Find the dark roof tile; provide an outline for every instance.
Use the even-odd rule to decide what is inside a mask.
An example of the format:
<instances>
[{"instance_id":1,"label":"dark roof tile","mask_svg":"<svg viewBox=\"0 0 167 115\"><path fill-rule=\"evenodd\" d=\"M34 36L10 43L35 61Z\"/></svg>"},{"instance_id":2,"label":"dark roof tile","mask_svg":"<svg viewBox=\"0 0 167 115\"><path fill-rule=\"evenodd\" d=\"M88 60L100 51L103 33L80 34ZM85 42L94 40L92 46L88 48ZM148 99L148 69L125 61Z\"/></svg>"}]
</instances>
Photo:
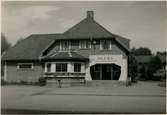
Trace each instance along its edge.
<instances>
[{"instance_id":1,"label":"dark roof tile","mask_svg":"<svg viewBox=\"0 0 167 115\"><path fill-rule=\"evenodd\" d=\"M2 56L2 60L23 60L21 59L26 60L35 60L39 59L39 57L44 49L45 48L53 41L54 41L54 40L59 38L60 34L42 34L44 35L40 34L42 35L32 35L23 40L15 45L5 52Z\"/></svg>"},{"instance_id":2,"label":"dark roof tile","mask_svg":"<svg viewBox=\"0 0 167 115\"><path fill-rule=\"evenodd\" d=\"M113 36L112 34L99 24L94 20L89 18L86 18L80 22L65 32L64 31L63 38L66 39L81 39L96 38L96 39L99 38L112 38Z\"/></svg>"}]
</instances>

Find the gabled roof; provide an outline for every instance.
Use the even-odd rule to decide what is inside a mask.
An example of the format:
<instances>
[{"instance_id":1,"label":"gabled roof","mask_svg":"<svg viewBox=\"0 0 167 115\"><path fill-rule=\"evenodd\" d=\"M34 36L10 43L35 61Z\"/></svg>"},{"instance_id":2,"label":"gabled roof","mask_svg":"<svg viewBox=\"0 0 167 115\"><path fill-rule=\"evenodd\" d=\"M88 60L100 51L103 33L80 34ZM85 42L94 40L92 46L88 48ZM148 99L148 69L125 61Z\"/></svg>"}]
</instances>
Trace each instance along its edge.
<instances>
[{"instance_id":1,"label":"gabled roof","mask_svg":"<svg viewBox=\"0 0 167 115\"><path fill-rule=\"evenodd\" d=\"M127 51L129 51L129 40L120 36L116 35L111 33L95 21L91 15L93 14L87 16L87 17L79 23L74 26L62 34L35 34L28 37L17 44L5 52L2 57L2 60L38 60L42 55L42 53L46 51L50 46L54 44L56 40L73 39L73 40L80 39L103 39L107 38L108 39L112 39L116 41ZM74 54L75 56L75 53Z\"/></svg>"},{"instance_id":2,"label":"gabled roof","mask_svg":"<svg viewBox=\"0 0 167 115\"><path fill-rule=\"evenodd\" d=\"M44 49L50 45L55 39L59 39L60 34L39 34L41 35L36 34L34 35L32 35L21 41L5 52L2 57L2 60L35 60L39 59L39 57Z\"/></svg>"},{"instance_id":3,"label":"gabled roof","mask_svg":"<svg viewBox=\"0 0 167 115\"><path fill-rule=\"evenodd\" d=\"M129 42L130 40L118 35L114 34L113 34L107 30L93 19L93 18L88 17L84 19L80 22L69 29L65 32L63 33L62 38L63 39L75 39L73 40L80 39L114 39L122 46L128 51L129 51Z\"/></svg>"},{"instance_id":4,"label":"gabled roof","mask_svg":"<svg viewBox=\"0 0 167 115\"><path fill-rule=\"evenodd\" d=\"M114 34L113 34L117 41L121 42L124 47L129 48L130 47L129 42L130 44L130 40L124 37Z\"/></svg>"},{"instance_id":5,"label":"gabled roof","mask_svg":"<svg viewBox=\"0 0 167 115\"><path fill-rule=\"evenodd\" d=\"M90 18L86 18L80 22L65 32L64 31L63 38L66 39L84 39L97 38L95 39L100 38L113 38L114 36L107 30L95 21L94 19Z\"/></svg>"},{"instance_id":6,"label":"gabled roof","mask_svg":"<svg viewBox=\"0 0 167 115\"><path fill-rule=\"evenodd\" d=\"M44 60L74 60L77 61L75 60L80 61L85 61L89 60L89 59L83 56L82 56L75 52L69 52L65 51L67 52L54 52L54 53L47 56L42 57L41 59Z\"/></svg>"}]
</instances>

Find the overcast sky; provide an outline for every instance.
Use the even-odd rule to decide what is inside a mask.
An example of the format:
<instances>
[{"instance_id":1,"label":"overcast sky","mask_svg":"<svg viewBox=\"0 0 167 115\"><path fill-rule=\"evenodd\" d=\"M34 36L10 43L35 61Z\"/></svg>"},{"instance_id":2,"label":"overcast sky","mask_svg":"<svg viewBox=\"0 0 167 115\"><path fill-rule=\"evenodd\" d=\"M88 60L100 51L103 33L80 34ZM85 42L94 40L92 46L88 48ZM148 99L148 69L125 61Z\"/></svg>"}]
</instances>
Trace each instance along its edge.
<instances>
[{"instance_id":1,"label":"overcast sky","mask_svg":"<svg viewBox=\"0 0 167 115\"><path fill-rule=\"evenodd\" d=\"M128 2L116 2L112 1L106 2L29 2L24 2L18 1L20 2L2 2L2 31L4 34L13 45L20 37L24 38L32 34L36 34L43 33L41 34L54 33L60 33L64 32L71 27L86 17L86 10L93 10L94 12L95 20L112 33L114 33L125 37L131 40L131 47L146 47L150 48L153 52L160 51L164 51L166 46L166 32L165 28L166 24L166 6L165 2L159 2L161 1L154 2L148 1L150 2L138 2L134 1Z\"/></svg>"}]
</instances>

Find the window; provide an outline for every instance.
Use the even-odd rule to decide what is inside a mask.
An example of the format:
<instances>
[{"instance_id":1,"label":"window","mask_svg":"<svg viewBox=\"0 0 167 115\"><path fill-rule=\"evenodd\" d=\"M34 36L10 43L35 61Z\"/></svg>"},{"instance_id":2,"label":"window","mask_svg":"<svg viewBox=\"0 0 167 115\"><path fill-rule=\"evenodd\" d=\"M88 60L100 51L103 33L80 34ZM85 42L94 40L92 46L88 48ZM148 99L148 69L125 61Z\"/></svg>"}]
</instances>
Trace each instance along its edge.
<instances>
[{"instance_id":1,"label":"window","mask_svg":"<svg viewBox=\"0 0 167 115\"><path fill-rule=\"evenodd\" d=\"M85 41L80 41L80 48L85 48Z\"/></svg>"},{"instance_id":2,"label":"window","mask_svg":"<svg viewBox=\"0 0 167 115\"><path fill-rule=\"evenodd\" d=\"M68 41L65 41L61 42L61 49L64 50L68 50L69 49L69 45Z\"/></svg>"},{"instance_id":3,"label":"window","mask_svg":"<svg viewBox=\"0 0 167 115\"><path fill-rule=\"evenodd\" d=\"M81 72L81 64L74 64L74 72Z\"/></svg>"},{"instance_id":4,"label":"window","mask_svg":"<svg viewBox=\"0 0 167 115\"><path fill-rule=\"evenodd\" d=\"M50 72L51 72L51 64L49 62L47 65L47 70L45 71Z\"/></svg>"},{"instance_id":5,"label":"window","mask_svg":"<svg viewBox=\"0 0 167 115\"><path fill-rule=\"evenodd\" d=\"M31 63L19 63L18 65L18 69L33 69L33 64Z\"/></svg>"},{"instance_id":6,"label":"window","mask_svg":"<svg viewBox=\"0 0 167 115\"><path fill-rule=\"evenodd\" d=\"M85 48L90 48L91 42L87 41L85 43Z\"/></svg>"},{"instance_id":7,"label":"window","mask_svg":"<svg viewBox=\"0 0 167 115\"><path fill-rule=\"evenodd\" d=\"M55 48L53 49L58 50L60 49L60 41L57 41L55 44Z\"/></svg>"},{"instance_id":8,"label":"window","mask_svg":"<svg viewBox=\"0 0 167 115\"><path fill-rule=\"evenodd\" d=\"M75 50L74 49L76 50L77 49L79 48L79 41L75 41L77 40L73 41L75 40L71 41L71 49Z\"/></svg>"},{"instance_id":9,"label":"window","mask_svg":"<svg viewBox=\"0 0 167 115\"><path fill-rule=\"evenodd\" d=\"M71 45L74 46L79 46L79 41L71 41Z\"/></svg>"},{"instance_id":10,"label":"window","mask_svg":"<svg viewBox=\"0 0 167 115\"><path fill-rule=\"evenodd\" d=\"M101 40L101 48L102 50L106 50L111 49L111 41L109 40Z\"/></svg>"},{"instance_id":11,"label":"window","mask_svg":"<svg viewBox=\"0 0 167 115\"><path fill-rule=\"evenodd\" d=\"M80 41L80 48L85 49L91 48L91 42L89 41Z\"/></svg>"},{"instance_id":12,"label":"window","mask_svg":"<svg viewBox=\"0 0 167 115\"><path fill-rule=\"evenodd\" d=\"M56 72L67 72L67 64L65 63L57 63L56 66Z\"/></svg>"}]
</instances>

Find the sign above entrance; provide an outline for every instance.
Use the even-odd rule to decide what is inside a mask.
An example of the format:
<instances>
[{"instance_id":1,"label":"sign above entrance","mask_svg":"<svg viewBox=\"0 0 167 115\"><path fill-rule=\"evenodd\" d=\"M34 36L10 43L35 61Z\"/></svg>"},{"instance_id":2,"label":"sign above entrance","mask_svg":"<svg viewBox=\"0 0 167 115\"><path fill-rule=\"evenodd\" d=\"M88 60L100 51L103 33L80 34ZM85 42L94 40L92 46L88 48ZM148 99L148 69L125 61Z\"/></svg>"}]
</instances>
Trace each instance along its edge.
<instances>
[{"instance_id":1,"label":"sign above entrance","mask_svg":"<svg viewBox=\"0 0 167 115\"><path fill-rule=\"evenodd\" d=\"M90 58L91 63L115 63L119 62L122 57L122 55L91 55Z\"/></svg>"},{"instance_id":2,"label":"sign above entrance","mask_svg":"<svg viewBox=\"0 0 167 115\"><path fill-rule=\"evenodd\" d=\"M107 62L105 61L109 62L113 62L114 61L115 62L116 61L113 57L107 56L108 57L104 56L103 57L101 56L96 58L96 62Z\"/></svg>"}]
</instances>

